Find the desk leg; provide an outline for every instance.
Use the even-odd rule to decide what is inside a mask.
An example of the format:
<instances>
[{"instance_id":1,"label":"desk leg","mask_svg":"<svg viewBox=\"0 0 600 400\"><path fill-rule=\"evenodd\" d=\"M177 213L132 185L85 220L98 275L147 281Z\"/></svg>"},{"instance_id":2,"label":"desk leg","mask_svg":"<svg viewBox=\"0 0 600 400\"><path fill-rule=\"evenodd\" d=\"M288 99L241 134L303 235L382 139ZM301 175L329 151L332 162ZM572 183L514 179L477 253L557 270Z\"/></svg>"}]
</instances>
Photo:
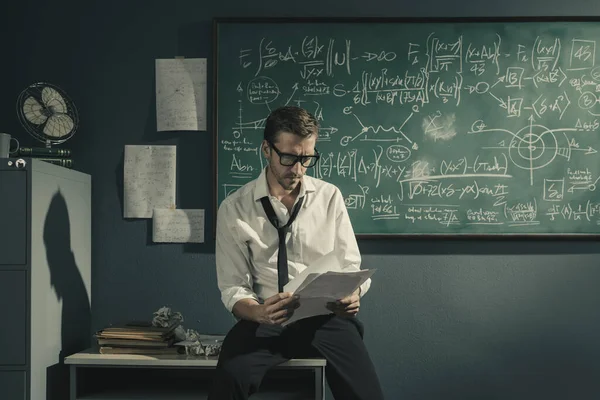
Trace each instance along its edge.
<instances>
[{"instance_id":1,"label":"desk leg","mask_svg":"<svg viewBox=\"0 0 600 400\"><path fill-rule=\"evenodd\" d=\"M324 367L318 367L316 368L315 369L315 399L318 400L325 400L325 382Z\"/></svg>"},{"instance_id":2,"label":"desk leg","mask_svg":"<svg viewBox=\"0 0 600 400\"><path fill-rule=\"evenodd\" d=\"M76 366L74 365L70 365L70 400L76 400L77 398L77 378L76 373L77 375Z\"/></svg>"}]
</instances>

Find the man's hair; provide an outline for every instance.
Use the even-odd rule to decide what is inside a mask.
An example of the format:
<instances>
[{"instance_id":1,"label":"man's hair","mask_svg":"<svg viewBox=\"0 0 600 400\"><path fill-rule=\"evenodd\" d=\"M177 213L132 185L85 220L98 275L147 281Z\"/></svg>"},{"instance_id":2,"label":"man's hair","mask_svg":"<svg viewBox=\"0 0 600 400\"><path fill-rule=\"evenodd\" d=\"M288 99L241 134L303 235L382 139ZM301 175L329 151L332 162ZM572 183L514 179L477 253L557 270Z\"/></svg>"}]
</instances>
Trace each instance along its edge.
<instances>
[{"instance_id":1,"label":"man's hair","mask_svg":"<svg viewBox=\"0 0 600 400\"><path fill-rule=\"evenodd\" d=\"M264 131L264 139L271 143L275 143L277 137L280 132L289 132L302 137L309 137L314 134L317 135L319 126L315 117L309 112L302 108L294 106L283 106L272 111L267 118Z\"/></svg>"}]
</instances>

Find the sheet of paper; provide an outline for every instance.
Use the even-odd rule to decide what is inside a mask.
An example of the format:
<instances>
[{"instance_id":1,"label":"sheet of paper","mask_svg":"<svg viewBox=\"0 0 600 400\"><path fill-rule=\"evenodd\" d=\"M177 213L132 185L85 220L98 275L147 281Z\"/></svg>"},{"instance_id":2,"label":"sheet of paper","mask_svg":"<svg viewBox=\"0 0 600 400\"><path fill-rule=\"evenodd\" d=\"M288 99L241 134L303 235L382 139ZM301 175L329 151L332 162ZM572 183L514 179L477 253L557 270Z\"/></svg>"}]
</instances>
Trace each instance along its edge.
<instances>
[{"instance_id":1,"label":"sheet of paper","mask_svg":"<svg viewBox=\"0 0 600 400\"><path fill-rule=\"evenodd\" d=\"M328 302L333 300L322 297L318 297L316 298L305 298L300 300L300 305L294 312L291 318L284 322L281 326L285 326L301 319L319 315L325 315L333 313L326 306Z\"/></svg>"},{"instance_id":2,"label":"sheet of paper","mask_svg":"<svg viewBox=\"0 0 600 400\"><path fill-rule=\"evenodd\" d=\"M153 242L162 243L204 243L204 210L198 209L154 209L153 218Z\"/></svg>"},{"instance_id":3,"label":"sheet of paper","mask_svg":"<svg viewBox=\"0 0 600 400\"><path fill-rule=\"evenodd\" d=\"M316 260L313 264L309 266L297 276L286 284L283 291L295 293L298 289L305 287L316 275L313 274L320 274L329 271L341 271L341 267L339 261L334 252L330 252Z\"/></svg>"},{"instance_id":4,"label":"sheet of paper","mask_svg":"<svg viewBox=\"0 0 600 400\"><path fill-rule=\"evenodd\" d=\"M316 276L311 282L307 284L303 290L296 291L295 294L299 296L299 306L294 312L293 316L281 325L284 326L304 318L320 315L324 315L332 313L326 307L328 302L335 301L351 294L363 283L375 273L375 269L369 270L362 270L354 272L327 272Z\"/></svg>"},{"instance_id":5,"label":"sheet of paper","mask_svg":"<svg viewBox=\"0 0 600 400\"><path fill-rule=\"evenodd\" d=\"M206 131L207 87L207 58L195 58L193 59L155 59L156 79L156 97L157 131Z\"/></svg>"},{"instance_id":6,"label":"sheet of paper","mask_svg":"<svg viewBox=\"0 0 600 400\"><path fill-rule=\"evenodd\" d=\"M176 147L169 145L152 146L146 145L126 145L124 159L124 218L152 218L154 208L175 208L176 184Z\"/></svg>"},{"instance_id":7,"label":"sheet of paper","mask_svg":"<svg viewBox=\"0 0 600 400\"><path fill-rule=\"evenodd\" d=\"M307 298L324 297L333 300L341 299L351 294L375 272L375 270L362 270L350 272L336 272L332 271L319 275L303 288L294 293L300 297L300 299Z\"/></svg>"},{"instance_id":8,"label":"sheet of paper","mask_svg":"<svg viewBox=\"0 0 600 400\"><path fill-rule=\"evenodd\" d=\"M326 306L328 302L334 301L345 297L353 293L361 285L375 273L376 269L353 271L342 271L338 260L333 252L322 257L286 285L283 291L289 291L299 296L299 306L289 320L282 324L284 326L301 319L318 315L330 314L331 312Z\"/></svg>"}]
</instances>

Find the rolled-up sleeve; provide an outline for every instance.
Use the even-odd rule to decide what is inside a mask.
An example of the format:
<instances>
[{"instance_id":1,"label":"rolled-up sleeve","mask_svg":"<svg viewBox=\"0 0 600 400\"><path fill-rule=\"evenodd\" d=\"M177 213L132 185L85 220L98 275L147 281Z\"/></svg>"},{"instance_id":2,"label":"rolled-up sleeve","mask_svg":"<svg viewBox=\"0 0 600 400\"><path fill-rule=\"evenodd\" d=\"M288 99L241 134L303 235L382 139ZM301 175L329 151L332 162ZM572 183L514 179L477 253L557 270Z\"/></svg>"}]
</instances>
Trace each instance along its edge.
<instances>
[{"instance_id":1,"label":"rolled-up sleeve","mask_svg":"<svg viewBox=\"0 0 600 400\"><path fill-rule=\"evenodd\" d=\"M337 188L335 195L336 213L337 211L336 222L336 229L337 235L335 243L336 253L340 255L343 270L356 271L360 270L361 262L361 257L353 228L341 192ZM369 290L371 283L370 277L360 287L360 293L361 297Z\"/></svg>"},{"instance_id":2,"label":"rolled-up sleeve","mask_svg":"<svg viewBox=\"0 0 600 400\"><path fill-rule=\"evenodd\" d=\"M247 298L251 298L258 301L258 297L253 290L253 280L250 268L249 252L246 245L240 241L234 228L236 217L230 210L230 206L227 202L223 202L219 209L217 214L216 237L216 247L215 251L217 280L219 289L221 293L221 300L228 311L232 312L233 306L240 300Z\"/></svg>"}]
</instances>

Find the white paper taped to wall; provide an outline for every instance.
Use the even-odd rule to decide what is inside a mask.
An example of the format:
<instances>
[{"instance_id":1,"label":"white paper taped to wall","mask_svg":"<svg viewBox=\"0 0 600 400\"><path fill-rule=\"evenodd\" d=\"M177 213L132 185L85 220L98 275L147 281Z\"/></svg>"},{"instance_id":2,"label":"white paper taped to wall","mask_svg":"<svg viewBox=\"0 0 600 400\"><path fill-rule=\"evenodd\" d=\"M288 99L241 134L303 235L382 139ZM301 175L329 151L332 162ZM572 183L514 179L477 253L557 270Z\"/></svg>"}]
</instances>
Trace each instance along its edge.
<instances>
[{"instance_id":1,"label":"white paper taped to wall","mask_svg":"<svg viewBox=\"0 0 600 400\"><path fill-rule=\"evenodd\" d=\"M156 77L156 95L157 131L206 131L207 85L207 58L181 59L155 59Z\"/></svg>"},{"instance_id":2,"label":"white paper taped to wall","mask_svg":"<svg viewBox=\"0 0 600 400\"><path fill-rule=\"evenodd\" d=\"M153 242L162 243L204 243L204 210L200 209L154 209L153 218Z\"/></svg>"},{"instance_id":3,"label":"white paper taped to wall","mask_svg":"<svg viewBox=\"0 0 600 400\"><path fill-rule=\"evenodd\" d=\"M175 208L176 184L176 146L168 145L155 146L143 145L125 145L124 166L124 218L152 218L153 208Z\"/></svg>"}]
</instances>

